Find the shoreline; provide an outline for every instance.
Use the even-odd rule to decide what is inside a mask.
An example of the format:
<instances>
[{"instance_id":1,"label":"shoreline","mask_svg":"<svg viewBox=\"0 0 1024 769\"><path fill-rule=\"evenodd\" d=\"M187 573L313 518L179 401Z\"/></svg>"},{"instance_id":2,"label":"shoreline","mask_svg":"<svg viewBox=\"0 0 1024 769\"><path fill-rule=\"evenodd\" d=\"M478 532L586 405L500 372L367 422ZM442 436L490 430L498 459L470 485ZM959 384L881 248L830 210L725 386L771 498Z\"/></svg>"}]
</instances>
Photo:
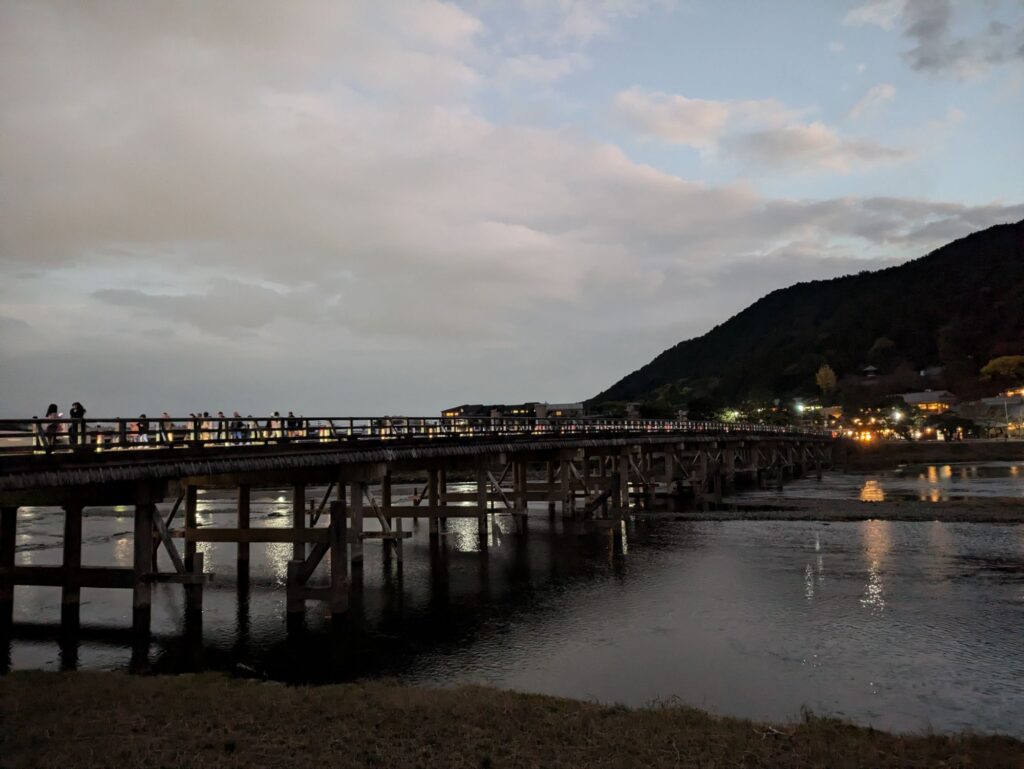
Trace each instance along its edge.
<instances>
[{"instance_id":1,"label":"shoreline","mask_svg":"<svg viewBox=\"0 0 1024 769\"><path fill-rule=\"evenodd\" d=\"M852 471L883 471L896 469L901 465L936 464L1005 461L1024 461L1024 440L970 440L953 442L937 441L920 442L906 441L882 441L870 444L845 442L836 455L835 469L841 468Z\"/></svg>"},{"instance_id":2,"label":"shoreline","mask_svg":"<svg viewBox=\"0 0 1024 769\"><path fill-rule=\"evenodd\" d=\"M826 499L777 496L767 500L738 500L730 503L727 498L717 510L665 514L676 521L799 521L848 522L874 520L928 522L1015 524L1024 523L1024 499L1000 497L957 499L937 502L914 500L891 500L872 502L849 499Z\"/></svg>"},{"instance_id":3,"label":"shoreline","mask_svg":"<svg viewBox=\"0 0 1024 769\"><path fill-rule=\"evenodd\" d=\"M914 766L985 767L1024 765L1024 742L1003 735L949 734L894 734L808 714L800 722L782 725L718 716L674 703L636 709L474 686L429 688L384 681L302 687L229 678L222 675L143 676L97 672L49 673L30 671L0 676L0 750L4 767L105 767L109 766L326 767L659 767L768 766L793 769Z\"/></svg>"}]
</instances>

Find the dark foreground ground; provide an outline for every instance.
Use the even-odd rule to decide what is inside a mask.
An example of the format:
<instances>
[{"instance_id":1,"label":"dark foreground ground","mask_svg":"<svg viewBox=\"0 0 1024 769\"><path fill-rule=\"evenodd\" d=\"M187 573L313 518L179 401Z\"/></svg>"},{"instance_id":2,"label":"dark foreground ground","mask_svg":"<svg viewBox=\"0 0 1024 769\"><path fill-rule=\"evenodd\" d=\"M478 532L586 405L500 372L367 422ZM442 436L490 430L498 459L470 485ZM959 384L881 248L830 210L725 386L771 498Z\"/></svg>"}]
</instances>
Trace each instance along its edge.
<instances>
[{"instance_id":1,"label":"dark foreground ground","mask_svg":"<svg viewBox=\"0 0 1024 769\"><path fill-rule=\"evenodd\" d=\"M145 678L114 673L54 673L26 672L0 677L0 767L23 767L469 767L829 767L1024 767L1024 743L1002 737L913 735L898 736L811 716L796 725L774 726L714 716L672 704L637 710L475 687L433 689L376 683L300 688L207 675Z\"/></svg>"}]
</instances>

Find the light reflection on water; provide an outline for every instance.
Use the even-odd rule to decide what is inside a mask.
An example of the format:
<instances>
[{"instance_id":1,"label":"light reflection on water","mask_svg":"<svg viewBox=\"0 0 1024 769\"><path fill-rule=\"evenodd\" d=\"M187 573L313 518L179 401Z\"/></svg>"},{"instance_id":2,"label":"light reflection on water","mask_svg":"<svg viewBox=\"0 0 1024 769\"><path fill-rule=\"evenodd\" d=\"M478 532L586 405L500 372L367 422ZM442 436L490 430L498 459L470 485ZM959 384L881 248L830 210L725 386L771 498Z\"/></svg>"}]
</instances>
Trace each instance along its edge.
<instances>
[{"instance_id":1,"label":"light reflection on water","mask_svg":"<svg viewBox=\"0 0 1024 769\"><path fill-rule=\"evenodd\" d=\"M622 543L605 530L586 535L550 522L543 503L532 511L528 538L517 536L508 515L494 518L486 556L478 551L476 519L450 519L444 549L432 554L423 519L406 542L404 571L384 570L379 542L367 542L364 586L347 621L333 627L321 605L309 604L306 631L288 636L284 621L284 581L291 544L251 545L251 580L240 601L236 585L234 544L201 544L209 568L218 575L205 594L202 645L198 650L184 641L181 587L161 584L154 588L154 643L149 657L155 670L169 672L208 668L234 670L239 663L276 679L322 681L385 675L422 683L486 682L512 688L637 705L668 696L718 712L774 720L794 719L804 705L885 728L1002 731L1024 737L1024 526L927 522L695 522L660 520L626 524ZM131 563L131 520L89 511L84 527L83 563ZM61 517L50 510L35 510L23 519L18 562L59 563ZM127 668L131 655L128 637L87 628L76 654L81 668ZM130 626L131 592L85 589L82 618L92 629ZM15 618L22 623L57 620L61 591L55 588L18 588ZM55 640L16 638L10 652L12 666L57 668L67 663ZM289 526L291 500L253 492L253 526ZM202 498L203 514L220 526L230 525L232 499ZM399 503L411 489L395 489Z\"/></svg>"},{"instance_id":2,"label":"light reflection on water","mask_svg":"<svg viewBox=\"0 0 1024 769\"><path fill-rule=\"evenodd\" d=\"M748 492L733 498L738 500L770 497L788 497L822 499L858 499L865 502L881 502L895 500L916 500L936 503L960 499L983 498L1024 498L1024 486L1021 482L1023 464L1011 462L990 462L936 465L909 465L893 471L865 473L827 474L822 482L809 478L795 481L786 485L782 491L760 492Z\"/></svg>"}]
</instances>

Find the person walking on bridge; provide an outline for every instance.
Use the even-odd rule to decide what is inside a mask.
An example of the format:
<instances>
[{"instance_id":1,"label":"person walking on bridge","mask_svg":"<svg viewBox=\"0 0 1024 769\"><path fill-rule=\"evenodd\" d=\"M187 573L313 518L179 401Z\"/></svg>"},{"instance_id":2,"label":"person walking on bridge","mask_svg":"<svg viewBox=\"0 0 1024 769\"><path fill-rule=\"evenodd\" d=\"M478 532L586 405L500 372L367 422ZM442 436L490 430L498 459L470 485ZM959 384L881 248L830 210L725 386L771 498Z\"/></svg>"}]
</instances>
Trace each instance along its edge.
<instances>
[{"instance_id":1,"label":"person walking on bridge","mask_svg":"<svg viewBox=\"0 0 1024 769\"><path fill-rule=\"evenodd\" d=\"M76 401L72 405L69 411L69 416L71 420L69 431L71 445L83 445L87 442L86 431L84 420L86 410L81 403Z\"/></svg>"},{"instance_id":2,"label":"person walking on bridge","mask_svg":"<svg viewBox=\"0 0 1024 769\"><path fill-rule=\"evenodd\" d=\"M64 416L59 410L57 403L50 403L47 409L46 419L51 421L45 428L46 442L51 446L56 444L58 435L63 429L63 425L59 420Z\"/></svg>"},{"instance_id":3,"label":"person walking on bridge","mask_svg":"<svg viewBox=\"0 0 1024 769\"><path fill-rule=\"evenodd\" d=\"M230 425L230 431L232 440L238 443L243 442L244 437L243 433L244 425L240 414L236 409L233 413Z\"/></svg>"}]
</instances>

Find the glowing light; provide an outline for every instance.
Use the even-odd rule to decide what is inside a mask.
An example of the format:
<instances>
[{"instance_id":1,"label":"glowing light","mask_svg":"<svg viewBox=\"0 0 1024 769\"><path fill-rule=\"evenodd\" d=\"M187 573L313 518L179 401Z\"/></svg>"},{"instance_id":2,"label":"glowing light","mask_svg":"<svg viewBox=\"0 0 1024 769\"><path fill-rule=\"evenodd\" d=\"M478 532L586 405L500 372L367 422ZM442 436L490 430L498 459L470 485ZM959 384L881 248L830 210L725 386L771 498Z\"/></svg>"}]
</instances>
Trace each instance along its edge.
<instances>
[{"instance_id":1,"label":"glowing light","mask_svg":"<svg viewBox=\"0 0 1024 769\"><path fill-rule=\"evenodd\" d=\"M860 502L879 503L885 501L885 494L883 489L877 480L869 479L860 490L859 496Z\"/></svg>"}]
</instances>

